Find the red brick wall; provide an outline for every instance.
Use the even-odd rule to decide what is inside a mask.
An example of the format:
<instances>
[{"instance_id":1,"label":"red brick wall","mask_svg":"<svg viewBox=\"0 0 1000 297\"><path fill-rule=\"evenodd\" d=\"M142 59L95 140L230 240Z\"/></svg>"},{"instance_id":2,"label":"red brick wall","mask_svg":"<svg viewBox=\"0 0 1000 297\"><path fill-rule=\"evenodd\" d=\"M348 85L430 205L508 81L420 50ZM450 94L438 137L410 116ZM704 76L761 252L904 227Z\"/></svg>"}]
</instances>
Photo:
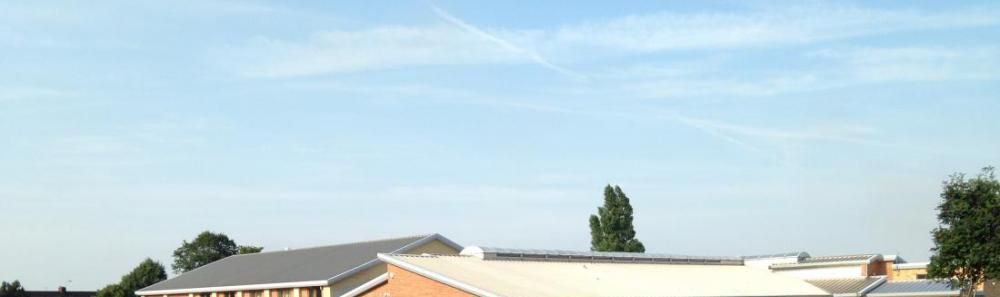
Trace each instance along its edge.
<instances>
[{"instance_id":1,"label":"red brick wall","mask_svg":"<svg viewBox=\"0 0 1000 297\"><path fill-rule=\"evenodd\" d=\"M892 262L884 261L876 261L872 263L865 266L865 276L880 276L887 275L887 272L892 270Z\"/></svg>"},{"instance_id":2,"label":"red brick wall","mask_svg":"<svg viewBox=\"0 0 1000 297\"><path fill-rule=\"evenodd\" d=\"M391 276L384 290L392 297L474 297L474 295L439 282L427 278L392 265L388 265L388 271ZM384 297L380 294L368 296L371 297Z\"/></svg>"}]
</instances>

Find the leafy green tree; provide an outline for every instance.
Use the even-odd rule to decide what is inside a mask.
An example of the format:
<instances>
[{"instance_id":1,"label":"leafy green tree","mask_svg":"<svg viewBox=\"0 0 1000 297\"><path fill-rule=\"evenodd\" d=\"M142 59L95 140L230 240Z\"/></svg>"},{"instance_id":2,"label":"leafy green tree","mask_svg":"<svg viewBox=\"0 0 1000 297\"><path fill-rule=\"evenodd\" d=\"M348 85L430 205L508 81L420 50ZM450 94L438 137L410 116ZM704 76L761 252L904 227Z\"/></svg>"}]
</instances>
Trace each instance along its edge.
<instances>
[{"instance_id":1,"label":"leafy green tree","mask_svg":"<svg viewBox=\"0 0 1000 297\"><path fill-rule=\"evenodd\" d=\"M194 240L190 242L184 241L181 246L174 251L174 263L171 265L175 273L183 273L218 260L237 254L250 253L255 253L260 251L263 247L249 246L239 246L225 234L205 231L197 236Z\"/></svg>"},{"instance_id":2,"label":"leafy green tree","mask_svg":"<svg viewBox=\"0 0 1000 297\"><path fill-rule=\"evenodd\" d=\"M640 252L646 251L643 244L635 237L636 233L633 224L633 209L628 198L618 185L612 186L608 184L604 190L604 205L598 208L598 213L589 217L592 241L591 251Z\"/></svg>"},{"instance_id":3,"label":"leafy green tree","mask_svg":"<svg viewBox=\"0 0 1000 297\"><path fill-rule=\"evenodd\" d=\"M949 179L943 183L942 200L938 207L939 226L932 231L935 247L931 249L933 253L928 269L928 277L950 279L955 287L961 288L963 296L975 297L975 286L987 279L1000 279L1000 223L1000 182L996 178L994 167L985 167L979 175L969 178L960 173L953 174Z\"/></svg>"},{"instance_id":4,"label":"leafy green tree","mask_svg":"<svg viewBox=\"0 0 1000 297\"><path fill-rule=\"evenodd\" d=\"M244 245L243 246L239 246L238 254L247 254L258 253L262 251L263 247L258 246Z\"/></svg>"},{"instance_id":5,"label":"leafy green tree","mask_svg":"<svg viewBox=\"0 0 1000 297\"><path fill-rule=\"evenodd\" d=\"M24 289L18 280L13 280L15 281L9 283L5 281L0 284L0 297L26 297L28 296Z\"/></svg>"},{"instance_id":6,"label":"leafy green tree","mask_svg":"<svg viewBox=\"0 0 1000 297\"><path fill-rule=\"evenodd\" d=\"M129 292L119 284L110 284L101 289L96 292L95 297L128 297L130 293L134 294L134 292Z\"/></svg>"},{"instance_id":7,"label":"leafy green tree","mask_svg":"<svg viewBox=\"0 0 1000 297\"><path fill-rule=\"evenodd\" d=\"M167 279L167 275L163 265L151 259L147 258L130 272L122 276L119 283L114 284L110 284L101 289L96 292L96 297L136 297L134 292L138 290Z\"/></svg>"},{"instance_id":8,"label":"leafy green tree","mask_svg":"<svg viewBox=\"0 0 1000 297\"><path fill-rule=\"evenodd\" d=\"M126 291L126 296L132 297L136 291L167 279L167 275L163 265L148 258L143 261L135 268L130 272L122 277L119 286Z\"/></svg>"}]
</instances>

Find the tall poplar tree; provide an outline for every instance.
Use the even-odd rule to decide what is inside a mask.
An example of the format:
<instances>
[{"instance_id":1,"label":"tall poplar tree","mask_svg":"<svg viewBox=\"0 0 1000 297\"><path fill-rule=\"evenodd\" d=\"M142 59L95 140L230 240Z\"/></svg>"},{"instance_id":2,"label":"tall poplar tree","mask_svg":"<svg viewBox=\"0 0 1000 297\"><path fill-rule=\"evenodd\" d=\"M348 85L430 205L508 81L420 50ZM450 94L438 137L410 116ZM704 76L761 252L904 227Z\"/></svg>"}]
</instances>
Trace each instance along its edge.
<instances>
[{"instance_id":1,"label":"tall poplar tree","mask_svg":"<svg viewBox=\"0 0 1000 297\"><path fill-rule=\"evenodd\" d=\"M614 252L644 252L645 248L641 242L635 238L636 233L633 224L633 209L628 198L618 185L612 186L608 184L604 190L604 205L598 208L597 214L591 215L589 220L591 231L591 251Z\"/></svg>"}]
</instances>

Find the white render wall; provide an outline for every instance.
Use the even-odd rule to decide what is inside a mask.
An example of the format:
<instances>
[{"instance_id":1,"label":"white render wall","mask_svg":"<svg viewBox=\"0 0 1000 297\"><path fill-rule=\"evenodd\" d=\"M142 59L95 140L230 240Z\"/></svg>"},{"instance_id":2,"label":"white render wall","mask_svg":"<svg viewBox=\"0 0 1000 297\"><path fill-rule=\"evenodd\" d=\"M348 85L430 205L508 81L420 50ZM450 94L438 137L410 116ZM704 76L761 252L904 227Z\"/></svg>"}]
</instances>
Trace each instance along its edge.
<instances>
[{"instance_id":1,"label":"white render wall","mask_svg":"<svg viewBox=\"0 0 1000 297\"><path fill-rule=\"evenodd\" d=\"M802 279L821 279L844 278L854 278L863 277L862 265L853 265L851 266L823 267L808 268L788 269L773 270L774 273L787 275Z\"/></svg>"}]
</instances>

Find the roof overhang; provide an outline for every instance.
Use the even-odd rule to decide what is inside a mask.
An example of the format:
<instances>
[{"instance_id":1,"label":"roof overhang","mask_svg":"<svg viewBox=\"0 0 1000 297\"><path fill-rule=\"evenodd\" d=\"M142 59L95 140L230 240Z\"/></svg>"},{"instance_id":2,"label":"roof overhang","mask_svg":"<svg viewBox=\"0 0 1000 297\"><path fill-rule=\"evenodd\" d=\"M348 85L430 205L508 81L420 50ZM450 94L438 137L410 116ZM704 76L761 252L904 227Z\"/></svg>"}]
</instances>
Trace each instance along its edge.
<instances>
[{"instance_id":1,"label":"roof overhang","mask_svg":"<svg viewBox=\"0 0 1000 297\"><path fill-rule=\"evenodd\" d=\"M136 291L136 295L146 296L153 295L159 295L182 294L190 293L213 292L238 291L252 290L275 289L305 287L324 286L328 284L326 280L315 280L313 281L287 282L279 283L256 284L246 285L208 287L176 289L158 290L152 290L146 291L142 290Z\"/></svg>"}]
</instances>

